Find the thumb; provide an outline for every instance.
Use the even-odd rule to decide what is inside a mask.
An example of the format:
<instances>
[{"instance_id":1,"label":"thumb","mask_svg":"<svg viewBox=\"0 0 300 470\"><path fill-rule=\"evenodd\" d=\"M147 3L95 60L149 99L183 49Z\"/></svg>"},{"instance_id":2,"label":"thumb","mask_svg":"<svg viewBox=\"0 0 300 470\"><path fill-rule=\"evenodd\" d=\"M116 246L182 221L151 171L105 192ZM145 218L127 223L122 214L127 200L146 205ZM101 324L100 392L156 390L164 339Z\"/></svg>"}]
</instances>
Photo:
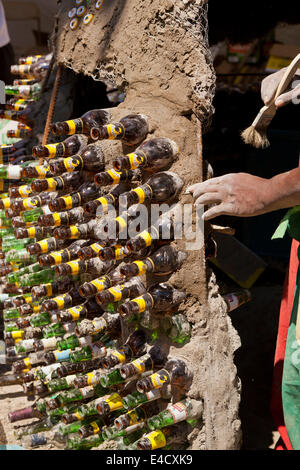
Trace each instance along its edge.
<instances>
[{"instance_id":1,"label":"thumb","mask_svg":"<svg viewBox=\"0 0 300 470\"><path fill-rule=\"evenodd\" d=\"M300 87L298 84L298 86L288 92L285 93L277 97L276 101L275 99L275 104L277 107L281 107L284 106L289 103L292 102L295 104L299 104L300 102L299 98L300 94Z\"/></svg>"}]
</instances>

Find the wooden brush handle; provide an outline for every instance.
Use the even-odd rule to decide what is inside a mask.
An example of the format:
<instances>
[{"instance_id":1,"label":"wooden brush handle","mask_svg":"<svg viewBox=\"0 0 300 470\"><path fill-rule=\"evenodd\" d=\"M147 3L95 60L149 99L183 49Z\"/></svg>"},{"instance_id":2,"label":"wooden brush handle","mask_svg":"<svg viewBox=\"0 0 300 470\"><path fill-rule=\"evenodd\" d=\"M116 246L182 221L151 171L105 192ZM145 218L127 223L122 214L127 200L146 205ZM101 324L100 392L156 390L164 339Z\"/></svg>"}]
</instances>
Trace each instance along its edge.
<instances>
[{"instance_id":1,"label":"wooden brush handle","mask_svg":"<svg viewBox=\"0 0 300 470\"><path fill-rule=\"evenodd\" d=\"M289 85L291 81L297 70L300 63L300 54L298 54L293 60L287 68L279 84L273 101L274 101L274 103L278 96L282 94L286 89Z\"/></svg>"}]
</instances>

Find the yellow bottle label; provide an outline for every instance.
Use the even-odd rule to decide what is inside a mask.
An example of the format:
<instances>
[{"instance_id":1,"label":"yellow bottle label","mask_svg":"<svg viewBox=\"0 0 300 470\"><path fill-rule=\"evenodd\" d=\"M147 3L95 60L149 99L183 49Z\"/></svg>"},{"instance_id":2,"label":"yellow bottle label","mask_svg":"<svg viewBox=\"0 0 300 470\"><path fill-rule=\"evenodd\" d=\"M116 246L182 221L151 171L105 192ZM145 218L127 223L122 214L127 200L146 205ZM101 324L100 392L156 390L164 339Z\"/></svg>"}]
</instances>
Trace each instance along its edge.
<instances>
[{"instance_id":1,"label":"yellow bottle label","mask_svg":"<svg viewBox=\"0 0 300 470\"><path fill-rule=\"evenodd\" d=\"M32 367L30 360L30 358L26 357L28 358L24 358L24 363L27 369L30 370Z\"/></svg>"},{"instance_id":2,"label":"yellow bottle label","mask_svg":"<svg viewBox=\"0 0 300 470\"><path fill-rule=\"evenodd\" d=\"M10 198L4 198L3 197L2 202L5 210L6 209L10 208ZM3 185L3 180L2 182L2 187Z\"/></svg>"},{"instance_id":3,"label":"yellow bottle label","mask_svg":"<svg viewBox=\"0 0 300 470\"><path fill-rule=\"evenodd\" d=\"M113 180L114 185L115 184L119 183L120 179L120 177L122 173L117 171L113 169L109 170L108 169L107 173Z\"/></svg>"},{"instance_id":4,"label":"yellow bottle label","mask_svg":"<svg viewBox=\"0 0 300 470\"><path fill-rule=\"evenodd\" d=\"M62 254L64 250L59 250L61 251L51 252L50 255L54 258L55 264L59 264L62 263Z\"/></svg>"},{"instance_id":5,"label":"yellow bottle label","mask_svg":"<svg viewBox=\"0 0 300 470\"><path fill-rule=\"evenodd\" d=\"M75 134L76 130L76 125L74 121L72 120L68 120L70 121L66 121L66 123L68 126L68 135L72 135Z\"/></svg>"},{"instance_id":6,"label":"yellow bottle label","mask_svg":"<svg viewBox=\"0 0 300 470\"><path fill-rule=\"evenodd\" d=\"M74 413L78 420L83 420L84 418L84 416L80 415L81 414L77 411Z\"/></svg>"},{"instance_id":7,"label":"yellow bottle label","mask_svg":"<svg viewBox=\"0 0 300 470\"><path fill-rule=\"evenodd\" d=\"M35 169L37 172L39 176L44 177L49 169L48 167L39 165L35 167Z\"/></svg>"},{"instance_id":8,"label":"yellow bottle label","mask_svg":"<svg viewBox=\"0 0 300 470\"><path fill-rule=\"evenodd\" d=\"M108 289L110 293L114 296L114 302L116 302L122 299L122 293L123 287L122 285L118 287L113 287Z\"/></svg>"},{"instance_id":9,"label":"yellow bottle label","mask_svg":"<svg viewBox=\"0 0 300 470\"><path fill-rule=\"evenodd\" d=\"M88 382L88 384L89 386L94 384L94 377L97 375L93 372L91 372L87 374Z\"/></svg>"},{"instance_id":10,"label":"yellow bottle label","mask_svg":"<svg viewBox=\"0 0 300 470\"><path fill-rule=\"evenodd\" d=\"M123 405L122 400L119 394L118 393L114 393L107 399L104 401L109 405L110 411L112 411L117 410L123 408Z\"/></svg>"},{"instance_id":11,"label":"yellow bottle label","mask_svg":"<svg viewBox=\"0 0 300 470\"><path fill-rule=\"evenodd\" d=\"M72 271L72 274L78 274L79 270L79 261L71 261L67 263L66 264L70 266Z\"/></svg>"},{"instance_id":12,"label":"yellow bottle label","mask_svg":"<svg viewBox=\"0 0 300 470\"><path fill-rule=\"evenodd\" d=\"M48 178L47 181L48 185L48 189L49 191L54 190L55 190L57 185L57 181L53 178Z\"/></svg>"},{"instance_id":13,"label":"yellow bottle label","mask_svg":"<svg viewBox=\"0 0 300 470\"><path fill-rule=\"evenodd\" d=\"M65 300L66 294L63 294L63 295L55 297L53 299L56 303L58 307L58 309L62 309L63 308L65 304Z\"/></svg>"},{"instance_id":14,"label":"yellow bottle label","mask_svg":"<svg viewBox=\"0 0 300 470\"><path fill-rule=\"evenodd\" d=\"M119 137L120 136L124 135L124 127L120 124L109 124L105 126L107 127L108 137L109 140L113 140Z\"/></svg>"},{"instance_id":15,"label":"yellow bottle label","mask_svg":"<svg viewBox=\"0 0 300 470\"><path fill-rule=\"evenodd\" d=\"M95 279L89 282L96 287L98 292L99 292L105 289L107 280L106 280L105 276L104 278Z\"/></svg>"},{"instance_id":16,"label":"yellow bottle label","mask_svg":"<svg viewBox=\"0 0 300 470\"><path fill-rule=\"evenodd\" d=\"M67 196L62 198L65 202L66 209L71 209L73 205L72 197L71 196Z\"/></svg>"},{"instance_id":17,"label":"yellow bottle label","mask_svg":"<svg viewBox=\"0 0 300 470\"><path fill-rule=\"evenodd\" d=\"M149 232L145 230L146 231L144 231L139 234L139 238L140 236L146 243L146 247L150 246L152 242L152 240L151 236Z\"/></svg>"},{"instance_id":18,"label":"yellow bottle label","mask_svg":"<svg viewBox=\"0 0 300 470\"><path fill-rule=\"evenodd\" d=\"M43 253L47 253L49 248L48 244L48 240L46 239L44 240L42 240L38 242L39 245L41 249L42 254Z\"/></svg>"},{"instance_id":19,"label":"yellow bottle label","mask_svg":"<svg viewBox=\"0 0 300 470\"><path fill-rule=\"evenodd\" d=\"M139 373L141 373L145 372L145 359L137 359L133 361L132 360L132 365L136 367Z\"/></svg>"},{"instance_id":20,"label":"yellow bottle label","mask_svg":"<svg viewBox=\"0 0 300 470\"><path fill-rule=\"evenodd\" d=\"M139 418L137 413L136 410L131 410L133 411L130 411L126 414L128 415L130 419L129 426L133 425L139 422Z\"/></svg>"},{"instance_id":21,"label":"yellow bottle label","mask_svg":"<svg viewBox=\"0 0 300 470\"><path fill-rule=\"evenodd\" d=\"M137 265L139 270L138 275L141 275L147 272L147 265L142 261L134 261L134 265L135 264Z\"/></svg>"},{"instance_id":22,"label":"yellow bottle label","mask_svg":"<svg viewBox=\"0 0 300 470\"><path fill-rule=\"evenodd\" d=\"M33 297L26 297L25 300L26 305L27 304L31 304L33 301Z\"/></svg>"},{"instance_id":23,"label":"yellow bottle label","mask_svg":"<svg viewBox=\"0 0 300 470\"><path fill-rule=\"evenodd\" d=\"M52 158L56 155L57 151L57 146L60 144L47 144L49 145L45 145L45 148L49 149L48 150L48 155L49 153L48 157L50 158Z\"/></svg>"},{"instance_id":24,"label":"yellow bottle label","mask_svg":"<svg viewBox=\"0 0 300 470\"><path fill-rule=\"evenodd\" d=\"M34 305L33 308L33 313L38 313L39 312L41 308L40 305Z\"/></svg>"},{"instance_id":25,"label":"yellow bottle label","mask_svg":"<svg viewBox=\"0 0 300 470\"><path fill-rule=\"evenodd\" d=\"M129 153L131 154L127 154L128 159L129 157L130 167L132 170L138 168L144 161L144 160L143 156L135 153Z\"/></svg>"},{"instance_id":26,"label":"yellow bottle label","mask_svg":"<svg viewBox=\"0 0 300 470\"><path fill-rule=\"evenodd\" d=\"M98 434L100 432L100 428L98 426L96 422L91 422L90 424L93 428L93 430L94 434Z\"/></svg>"},{"instance_id":27,"label":"yellow bottle label","mask_svg":"<svg viewBox=\"0 0 300 470\"><path fill-rule=\"evenodd\" d=\"M99 201L102 206L103 213L105 214L109 211L107 209L108 205L108 202L106 198L105 197L101 197L96 200Z\"/></svg>"},{"instance_id":28,"label":"yellow bottle label","mask_svg":"<svg viewBox=\"0 0 300 470\"><path fill-rule=\"evenodd\" d=\"M54 221L54 225L55 227L60 226L61 222L61 218L59 214L60 213L52 213L52 216Z\"/></svg>"},{"instance_id":29,"label":"yellow bottle label","mask_svg":"<svg viewBox=\"0 0 300 470\"><path fill-rule=\"evenodd\" d=\"M138 195L138 202L142 204L145 200L145 194L144 190L140 187L138 187L132 190Z\"/></svg>"},{"instance_id":30,"label":"yellow bottle label","mask_svg":"<svg viewBox=\"0 0 300 470\"><path fill-rule=\"evenodd\" d=\"M132 302L136 303L138 305L139 309L139 313L144 312L146 309L146 303L143 297L139 297L132 300Z\"/></svg>"},{"instance_id":31,"label":"yellow bottle label","mask_svg":"<svg viewBox=\"0 0 300 470\"><path fill-rule=\"evenodd\" d=\"M23 339L24 337L25 332L22 330L18 331L15 331L11 332L11 337L14 339Z\"/></svg>"},{"instance_id":32,"label":"yellow bottle label","mask_svg":"<svg viewBox=\"0 0 300 470\"><path fill-rule=\"evenodd\" d=\"M64 165L65 169L69 172L73 172L82 162L82 158L79 156L70 157L65 159L64 160Z\"/></svg>"},{"instance_id":33,"label":"yellow bottle label","mask_svg":"<svg viewBox=\"0 0 300 470\"><path fill-rule=\"evenodd\" d=\"M119 224L120 230L121 231L125 230L125 229L127 226L126 218L125 220L124 218L120 216L115 219L118 224Z\"/></svg>"},{"instance_id":34,"label":"yellow bottle label","mask_svg":"<svg viewBox=\"0 0 300 470\"><path fill-rule=\"evenodd\" d=\"M48 283L50 284L45 284L46 292L46 296L48 297L52 296L53 293L52 284Z\"/></svg>"},{"instance_id":35,"label":"yellow bottle label","mask_svg":"<svg viewBox=\"0 0 300 470\"><path fill-rule=\"evenodd\" d=\"M35 238L36 232L36 227L31 227L27 229L28 233L28 238Z\"/></svg>"},{"instance_id":36,"label":"yellow bottle label","mask_svg":"<svg viewBox=\"0 0 300 470\"><path fill-rule=\"evenodd\" d=\"M81 306L75 306L77 307L73 307L69 309L68 308L68 312L72 315L73 320L76 321L80 319L80 313L83 309L83 307Z\"/></svg>"},{"instance_id":37,"label":"yellow bottle label","mask_svg":"<svg viewBox=\"0 0 300 470\"><path fill-rule=\"evenodd\" d=\"M167 445L165 436L163 432L159 430L158 430L150 433L145 436L150 442L151 444L151 450L153 450L164 447Z\"/></svg>"},{"instance_id":38,"label":"yellow bottle label","mask_svg":"<svg viewBox=\"0 0 300 470\"><path fill-rule=\"evenodd\" d=\"M94 252L98 254L103 248L103 245L100 245L99 243L95 243L90 246Z\"/></svg>"},{"instance_id":39,"label":"yellow bottle label","mask_svg":"<svg viewBox=\"0 0 300 470\"><path fill-rule=\"evenodd\" d=\"M38 203L38 199L36 198L26 198L25 200L24 198L23 205L25 209L30 209L36 207Z\"/></svg>"},{"instance_id":40,"label":"yellow bottle label","mask_svg":"<svg viewBox=\"0 0 300 470\"><path fill-rule=\"evenodd\" d=\"M19 194L22 197L28 197L32 192L32 190L30 186L26 185L23 185L18 188Z\"/></svg>"},{"instance_id":41,"label":"yellow bottle label","mask_svg":"<svg viewBox=\"0 0 300 470\"><path fill-rule=\"evenodd\" d=\"M119 361L120 363L124 363L126 361L126 357L124 352L123 352L120 348L119 351L114 351L111 353L111 357L112 356L116 357Z\"/></svg>"},{"instance_id":42,"label":"yellow bottle label","mask_svg":"<svg viewBox=\"0 0 300 470\"><path fill-rule=\"evenodd\" d=\"M150 379L154 388L161 388L164 384L169 382L170 379L169 374L167 371L163 370L164 372L159 374L157 373L152 374L150 377Z\"/></svg>"}]
</instances>

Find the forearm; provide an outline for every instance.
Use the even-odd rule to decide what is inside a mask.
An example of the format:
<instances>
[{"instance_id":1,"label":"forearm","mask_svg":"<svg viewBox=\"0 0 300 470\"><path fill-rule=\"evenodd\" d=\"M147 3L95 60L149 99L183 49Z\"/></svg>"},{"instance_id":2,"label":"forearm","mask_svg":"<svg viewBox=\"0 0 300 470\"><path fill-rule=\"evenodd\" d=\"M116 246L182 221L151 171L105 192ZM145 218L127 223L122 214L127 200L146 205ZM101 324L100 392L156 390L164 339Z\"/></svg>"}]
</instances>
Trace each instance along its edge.
<instances>
[{"instance_id":1,"label":"forearm","mask_svg":"<svg viewBox=\"0 0 300 470\"><path fill-rule=\"evenodd\" d=\"M297 168L284 173L277 175L270 179L267 185L266 194L266 206L267 212L280 209L286 208L290 208L297 205L300 205L300 168Z\"/></svg>"}]
</instances>

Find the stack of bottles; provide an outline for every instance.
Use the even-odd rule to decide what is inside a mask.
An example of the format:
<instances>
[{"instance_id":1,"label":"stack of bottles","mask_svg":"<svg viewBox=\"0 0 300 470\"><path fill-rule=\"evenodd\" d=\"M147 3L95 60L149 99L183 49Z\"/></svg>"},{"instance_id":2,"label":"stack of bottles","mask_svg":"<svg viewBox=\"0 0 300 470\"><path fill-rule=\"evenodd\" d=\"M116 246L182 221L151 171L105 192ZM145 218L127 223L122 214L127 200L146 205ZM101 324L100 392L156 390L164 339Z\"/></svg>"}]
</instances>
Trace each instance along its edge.
<instances>
[{"instance_id":1,"label":"stack of bottles","mask_svg":"<svg viewBox=\"0 0 300 470\"><path fill-rule=\"evenodd\" d=\"M9 197L0 200L0 208L5 211L1 232L2 315L7 362L12 364L12 373L0 377L0 385L21 384L26 396L33 395L36 399L32 406L9 413L10 423L37 417L34 423L15 429L16 436L27 449L51 442L68 449L88 449L98 447L106 440L116 440L119 449L151 450L184 447L185 437L193 427L202 423L203 402L187 397L193 378L193 368L188 359L168 354L170 345L183 345L191 339L191 325L181 309L186 294L171 285L167 278L185 262L186 254L174 247L174 219L160 214L155 221L146 220L144 228L139 222L136 235L130 233L140 213L151 204L175 203L185 183L171 168L179 152L177 143L167 137L149 137L149 118L141 114L122 116L118 122L111 122L109 110L90 110L79 118L52 124L52 134L65 139L53 144L33 146L32 154L38 164L22 167L20 177L22 184L9 187ZM118 157L109 165L100 142L105 139L120 140L133 151ZM249 293L245 291L234 298L239 304L249 300Z\"/></svg>"}]
</instances>

